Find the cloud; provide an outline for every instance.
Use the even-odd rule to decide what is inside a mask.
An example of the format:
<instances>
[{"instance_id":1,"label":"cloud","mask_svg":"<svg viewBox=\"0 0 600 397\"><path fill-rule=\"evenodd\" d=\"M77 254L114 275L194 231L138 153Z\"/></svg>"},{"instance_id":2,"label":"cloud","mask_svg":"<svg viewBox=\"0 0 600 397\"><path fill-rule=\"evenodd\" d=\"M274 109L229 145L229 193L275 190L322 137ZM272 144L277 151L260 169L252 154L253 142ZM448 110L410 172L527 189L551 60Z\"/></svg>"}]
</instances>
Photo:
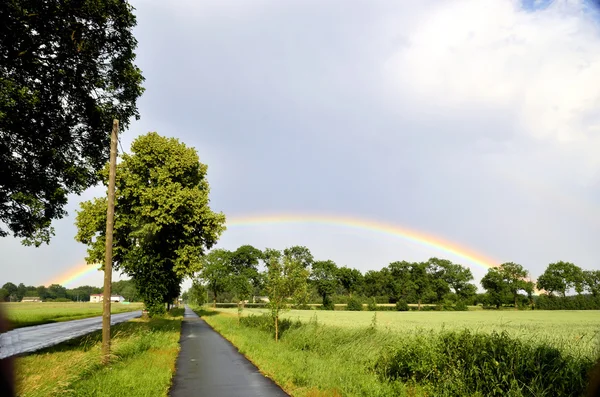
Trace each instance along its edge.
<instances>
[{"instance_id":1,"label":"cloud","mask_svg":"<svg viewBox=\"0 0 600 397\"><path fill-rule=\"evenodd\" d=\"M444 2L420 20L418 26L409 33L408 43L387 60L384 66L385 73L393 83L392 88L403 98L411 98L414 107L422 109L424 105L436 112L453 113L468 120L482 110L514 117L513 130L504 131L508 138L514 133L535 152L542 151L551 157L557 155L572 162L571 172L575 172L583 183L595 178L600 162L600 115L600 31L594 15L586 11L586 3L578 1L556 1L541 10L532 12L523 8L521 2L501 0L458 0ZM482 129L480 139L486 137L494 125Z\"/></svg>"}]
</instances>

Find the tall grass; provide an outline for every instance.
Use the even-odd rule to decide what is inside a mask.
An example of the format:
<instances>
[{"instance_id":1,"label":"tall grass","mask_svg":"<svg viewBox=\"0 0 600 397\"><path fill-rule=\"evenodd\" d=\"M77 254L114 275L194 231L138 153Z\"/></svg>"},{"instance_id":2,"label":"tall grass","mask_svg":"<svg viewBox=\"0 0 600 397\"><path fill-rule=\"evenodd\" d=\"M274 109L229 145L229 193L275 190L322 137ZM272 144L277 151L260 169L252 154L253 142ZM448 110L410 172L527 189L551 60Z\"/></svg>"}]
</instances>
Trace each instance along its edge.
<instances>
[{"instance_id":1,"label":"tall grass","mask_svg":"<svg viewBox=\"0 0 600 397\"><path fill-rule=\"evenodd\" d=\"M293 321L277 344L273 340L266 316L242 320L239 326L235 317L225 314L204 317L206 321L230 340L260 368L294 396L323 395L366 396L455 396L459 395L482 396L582 396L593 356L584 352L572 352L531 339L525 340L503 332L482 333L463 330L444 330L413 332L400 332L382 328L380 318L383 313L370 312L370 326L344 327L326 325L317 320L319 313L301 324Z\"/></svg>"},{"instance_id":2,"label":"tall grass","mask_svg":"<svg viewBox=\"0 0 600 397\"><path fill-rule=\"evenodd\" d=\"M112 355L110 364L106 366L100 365L101 349L101 333L97 332L75 340L36 353L21 357L16 360L17 388L19 396L26 397L59 396L128 396L163 397L167 396L175 366L175 362L179 349L179 339L183 309L175 309L168 315L147 320L137 319L111 327L112 339Z\"/></svg>"}]
</instances>

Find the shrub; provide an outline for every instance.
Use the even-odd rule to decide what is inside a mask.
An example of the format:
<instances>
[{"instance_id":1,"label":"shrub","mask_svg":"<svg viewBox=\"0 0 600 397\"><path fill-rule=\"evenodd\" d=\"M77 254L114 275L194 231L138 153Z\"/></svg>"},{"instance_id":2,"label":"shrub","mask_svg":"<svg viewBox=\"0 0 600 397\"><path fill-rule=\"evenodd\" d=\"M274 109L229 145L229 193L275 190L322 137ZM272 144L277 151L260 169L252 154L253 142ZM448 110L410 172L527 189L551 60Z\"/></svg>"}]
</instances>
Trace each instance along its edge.
<instances>
[{"instance_id":1,"label":"shrub","mask_svg":"<svg viewBox=\"0 0 600 397\"><path fill-rule=\"evenodd\" d=\"M322 306L323 310L334 310L335 308L335 306L333 301L327 294L323 299L323 304Z\"/></svg>"},{"instance_id":2,"label":"shrub","mask_svg":"<svg viewBox=\"0 0 600 397\"><path fill-rule=\"evenodd\" d=\"M273 335L275 334L275 326L273 317L269 314L264 314L259 316L255 315L252 315L240 318L240 325L252 328L256 328L270 333ZM278 328L279 336L280 337L288 330L293 328L297 328L301 326L301 321L295 321L285 318L279 318Z\"/></svg>"},{"instance_id":3,"label":"shrub","mask_svg":"<svg viewBox=\"0 0 600 397\"><path fill-rule=\"evenodd\" d=\"M356 298L352 297L353 298L349 299L347 306L347 310L352 311L361 311L363 310L363 306L361 301Z\"/></svg>"},{"instance_id":4,"label":"shrub","mask_svg":"<svg viewBox=\"0 0 600 397\"><path fill-rule=\"evenodd\" d=\"M375 298L371 298L368 303L367 309L370 311L376 311L378 308L377 303Z\"/></svg>"},{"instance_id":5,"label":"shrub","mask_svg":"<svg viewBox=\"0 0 600 397\"><path fill-rule=\"evenodd\" d=\"M574 357L547 345L533 345L511 337L506 333L479 334L466 330L426 335L403 341L391 355L387 353L378 359L374 368L381 378L390 381L415 381L420 384L431 386L433 395L534 396L540 395L581 396L585 390L587 374L593 363L589 358Z\"/></svg>"},{"instance_id":6,"label":"shrub","mask_svg":"<svg viewBox=\"0 0 600 397\"><path fill-rule=\"evenodd\" d=\"M458 301L454 307L454 310L457 311L468 311L468 307L466 303L463 301Z\"/></svg>"},{"instance_id":7,"label":"shrub","mask_svg":"<svg viewBox=\"0 0 600 397\"><path fill-rule=\"evenodd\" d=\"M395 307L397 311L409 311L409 307L407 303L403 300L398 300Z\"/></svg>"}]
</instances>

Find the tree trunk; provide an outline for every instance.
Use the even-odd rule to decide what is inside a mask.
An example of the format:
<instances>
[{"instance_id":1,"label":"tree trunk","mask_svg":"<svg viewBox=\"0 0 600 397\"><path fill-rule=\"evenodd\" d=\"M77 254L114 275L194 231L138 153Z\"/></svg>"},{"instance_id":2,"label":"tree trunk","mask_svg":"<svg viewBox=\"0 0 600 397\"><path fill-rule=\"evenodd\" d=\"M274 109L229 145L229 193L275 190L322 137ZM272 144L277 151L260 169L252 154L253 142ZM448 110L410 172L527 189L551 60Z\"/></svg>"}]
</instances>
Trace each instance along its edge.
<instances>
[{"instance_id":1,"label":"tree trunk","mask_svg":"<svg viewBox=\"0 0 600 397\"><path fill-rule=\"evenodd\" d=\"M213 292L213 308L216 308L216 297L217 297L216 293Z\"/></svg>"},{"instance_id":2,"label":"tree trunk","mask_svg":"<svg viewBox=\"0 0 600 397\"><path fill-rule=\"evenodd\" d=\"M518 307L517 302L518 296L516 293L514 296L514 305L515 309Z\"/></svg>"},{"instance_id":3,"label":"tree trunk","mask_svg":"<svg viewBox=\"0 0 600 397\"><path fill-rule=\"evenodd\" d=\"M275 340L277 343L278 339L278 315L276 315L275 318Z\"/></svg>"},{"instance_id":4,"label":"tree trunk","mask_svg":"<svg viewBox=\"0 0 600 397\"><path fill-rule=\"evenodd\" d=\"M418 304L418 309L420 312L421 308L421 300L419 297Z\"/></svg>"}]
</instances>

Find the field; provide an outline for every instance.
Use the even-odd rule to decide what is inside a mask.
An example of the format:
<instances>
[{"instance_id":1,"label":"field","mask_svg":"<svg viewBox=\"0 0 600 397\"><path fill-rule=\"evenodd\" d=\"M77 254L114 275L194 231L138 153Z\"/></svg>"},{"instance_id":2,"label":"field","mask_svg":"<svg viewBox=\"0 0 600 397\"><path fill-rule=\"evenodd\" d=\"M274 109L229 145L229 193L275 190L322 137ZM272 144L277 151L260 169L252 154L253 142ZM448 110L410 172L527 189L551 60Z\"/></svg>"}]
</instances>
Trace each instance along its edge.
<instances>
[{"instance_id":1,"label":"field","mask_svg":"<svg viewBox=\"0 0 600 397\"><path fill-rule=\"evenodd\" d=\"M173 309L170 315L149 320L137 319L111 327L113 357L109 366L100 365L101 333L99 332L32 354L16 359L16 370L18 395L24 397L61 396L126 396L163 397L167 395L175 368L175 363L179 350L179 341L183 309Z\"/></svg>"},{"instance_id":2,"label":"field","mask_svg":"<svg viewBox=\"0 0 600 397\"><path fill-rule=\"evenodd\" d=\"M273 340L268 318L248 317L238 324L236 308L205 312L204 319L234 344L266 374L271 377L293 396L451 396L455 395L566 396L580 396L588 381L587 373L600 353L600 313L591 311L497 311L443 312L396 312L290 311L282 316L288 320L278 344ZM265 313L264 309L244 310L245 315Z\"/></svg>"},{"instance_id":3,"label":"field","mask_svg":"<svg viewBox=\"0 0 600 397\"><path fill-rule=\"evenodd\" d=\"M1 303L0 307L14 328L41 324L79 319L102 315L102 303L76 302L62 302L58 303L50 302L15 302L13 303ZM111 313L118 313L139 310L143 307L143 303L133 303L129 304L113 303L111 306Z\"/></svg>"},{"instance_id":4,"label":"field","mask_svg":"<svg viewBox=\"0 0 600 397\"><path fill-rule=\"evenodd\" d=\"M505 331L510 335L526 340L545 342L574 353L597 355L600 347L600 312L596 311L476 311L454 312L372 312L293 310L284 313L281 317L308 322L316 317L317 321L322 324L347 328L365 328L371 324L374 313L377 313L377 323L380 329L393 332L410 333L420 333L424 331L458 330L467 329L477 332ZM267 309L245 309L242 314L246 315L267 313ZM218 311L237 315L237 309L217 309Z\"/></svg>"}]
</instances>

